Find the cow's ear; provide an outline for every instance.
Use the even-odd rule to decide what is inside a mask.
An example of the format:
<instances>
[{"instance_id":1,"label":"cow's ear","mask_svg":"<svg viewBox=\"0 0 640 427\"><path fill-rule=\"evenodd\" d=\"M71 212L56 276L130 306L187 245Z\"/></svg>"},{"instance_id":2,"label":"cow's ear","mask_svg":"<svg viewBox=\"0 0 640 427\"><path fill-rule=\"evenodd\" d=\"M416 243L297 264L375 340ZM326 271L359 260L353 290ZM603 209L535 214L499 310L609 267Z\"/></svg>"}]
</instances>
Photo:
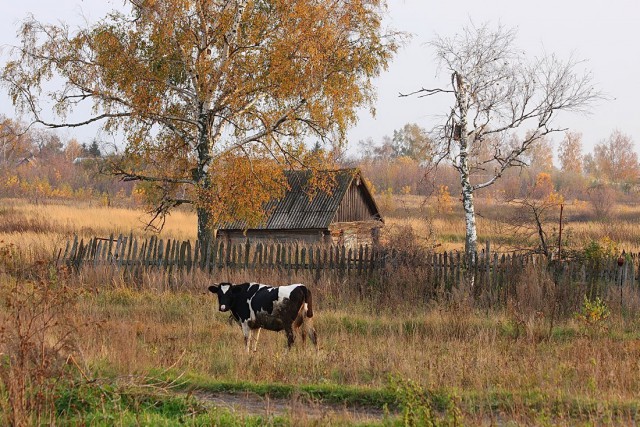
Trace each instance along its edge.
<instances>
[{"instance_id":1,"label":"cow's ear","mask_svg":"<svg viewBox=\"0 0 640 427\"><path fill-rule=\"evenodd\" d=\"M242 288L243 287L235 285L230 287L231 291L233 294L237 294L237 293L241 292Z\"/></svg>"},{"instance_id":2,"label":"cow's ear","mask_svg":"<svg viewBox=\"0 0 640 427\"><path fill-rule=\"evenodd\" d=\"M208 290L213 293L217 293L219 288L215 285L212 285L208 287Z\"/></svg>"}]
</instances>

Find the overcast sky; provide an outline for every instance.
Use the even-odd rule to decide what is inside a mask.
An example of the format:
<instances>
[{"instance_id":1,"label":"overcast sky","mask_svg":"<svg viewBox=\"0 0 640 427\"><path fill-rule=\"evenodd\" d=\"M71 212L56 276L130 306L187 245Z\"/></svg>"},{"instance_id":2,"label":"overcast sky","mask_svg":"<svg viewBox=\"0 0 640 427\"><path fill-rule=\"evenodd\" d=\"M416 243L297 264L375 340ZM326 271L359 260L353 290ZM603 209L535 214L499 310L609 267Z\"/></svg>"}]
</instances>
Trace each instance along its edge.
<instances>
[{"instance_id":1,"label":"overcast sky","mask_svg":"<svg viewBox=\"0 0 640 427\"><path fill-rule=\"evenodd\" d=\"M582 65L591 72L598 87L610 97L593 108L591 115L565 114L557 117L555 124L582 133L585 151L590 151L595 144L608 137L615 128L631 136L640 152L640 85L638 81L640 74L640 0L581 1L575 0L540 0L532 1L496 0L458 0L454 2L419 0L388 0L389 9L386 22L393 28L411 33L413 37L392 62L388 70L377 81L378 98L375 118L370 117L368 110L360 112L359 124L349 132L350 151L356 151L358 141L370 137L377 141L408 123L416 123L426 128L432 127L441 114L445 113L450 100L444 95L439 98L399 98L398 94L425 87L447 85L448 75L438 75L433 53L426 44L436 34L452 36L471 20L476 23L498 23L518 29L517 46L532 56L548 53L555 53L566 59L570 55L586 61ZM1 64L7 60L8 46L17 44L16 34L20 22L30 13L40 20L47 22L64 21L76 26L96 20L112 8L123 8L123 0L22 0L4 3L0 17ZM0 113L10 117L16 117L5 91L0 93ZM90 141L95 135L95 129L65 131L67 136L77 136L81 142Z\"/></svg>"}]
</instances>

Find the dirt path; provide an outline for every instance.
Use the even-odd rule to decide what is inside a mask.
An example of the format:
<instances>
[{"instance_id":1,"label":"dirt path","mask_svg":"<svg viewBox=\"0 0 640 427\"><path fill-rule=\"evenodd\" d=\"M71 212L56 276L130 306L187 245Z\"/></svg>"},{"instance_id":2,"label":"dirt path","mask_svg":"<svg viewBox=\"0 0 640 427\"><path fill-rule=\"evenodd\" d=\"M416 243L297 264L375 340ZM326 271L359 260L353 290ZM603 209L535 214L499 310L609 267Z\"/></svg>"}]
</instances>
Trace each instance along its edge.
<instances>
[{"instance_id":1,"label":"dirt path","mask_svg":"<svg viewBox=\"0 0 640 427\"><path fill-rule=\"evenodd\" d=\"M222 393L194 392L194 396L205 404L221 408L225 408L235 413L249 415L258 415L268 417L284 415L288 415L297 421L302 421L306 419L323 420L328 422L342 420L349 420L353 422L367 422L382 421L385 417L384 411L376 408L366 407L358 407L335 404L330 404L312 401L305 397L297 396L290 398L270 398L248 392L234 393Z\"/></svg>"}]
</instances>

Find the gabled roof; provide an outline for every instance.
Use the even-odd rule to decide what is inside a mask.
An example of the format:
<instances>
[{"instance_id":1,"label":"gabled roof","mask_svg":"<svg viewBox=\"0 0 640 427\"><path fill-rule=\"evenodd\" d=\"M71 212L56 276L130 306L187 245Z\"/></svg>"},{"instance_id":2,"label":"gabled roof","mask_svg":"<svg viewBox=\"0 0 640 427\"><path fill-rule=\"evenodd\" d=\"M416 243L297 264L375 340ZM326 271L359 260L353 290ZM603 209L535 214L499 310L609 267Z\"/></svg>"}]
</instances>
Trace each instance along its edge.
<instances>
[{"instance_id":1,"label":"gabled roof","mask_svg":"<svg viewBox=\"0 0 640 427\"><path fill-rule=\"evenodd\" d=\"M218 226L219 230L244 230L248 229L261 230L326 229L333 221L345 195L355 180L359 185L363 200L367 205L372 213L371 218L382 221L378 208L368 188L361 180L359 169L343 169L335 171L326 171L320 173L333 174L334 183L329 191L318 191L310 197L308 181L311 176L311 171L285 171L290 188L281 199L275 199L267 203L265 207L268 216L263 223L255 227L248 227L245 221L236 221Z\"/></svg>"}]
</instances>

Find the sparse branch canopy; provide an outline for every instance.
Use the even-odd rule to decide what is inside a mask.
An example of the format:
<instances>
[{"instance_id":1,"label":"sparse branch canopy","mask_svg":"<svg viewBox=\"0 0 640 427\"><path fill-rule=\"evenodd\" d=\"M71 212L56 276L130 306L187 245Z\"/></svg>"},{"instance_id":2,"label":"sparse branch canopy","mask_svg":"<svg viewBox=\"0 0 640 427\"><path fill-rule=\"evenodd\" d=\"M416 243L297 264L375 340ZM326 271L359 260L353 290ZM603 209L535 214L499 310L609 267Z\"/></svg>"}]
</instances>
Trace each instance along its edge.
<instances>
[{"instance_id":1,"label":"sparse branch canopy","mask_svg":"<svg viewBox=\"0 0 640 427\"><path fill-rule=\"evenodd\" d=\"M389 62L403 36L394 32L384 33L380 17L386 5L383 0L326 1L310 0L165 0L129 0L128 13L114 12L93 26L73 31L66 25L45 25L30 16L21 27L21 44L2 71L2 80L17 108L32 116L34 122L50 127L73 127L99 121L105 130L126 137L126 153L128 174L142 180L192 180L185 194L198 208L201 238L207 223L220 219L209 214L230 211L222 207L230 201L221 196L229 185L215 170L226 170L235 155L251 160L274 160L281 165L298 164L306 158L305 138L339 144L343 142L347 129L356 121L356 110L370 105L374 97L372 81ZM245 170L259 182L269 181L256 175L261 168ZM89 116L71 120L72 112ZM232 197L253 194L248 189ZM272 180L282 174L266 172ZM256 162L241 162L245 167Z\"/></svg>"},{"instance_id":2,"label":"sparse branch canopy","mask_svg":"<svg viewBox=\"0 0 640 427\"><path fill-rule=\"evenodd\" d=\"M506 198L503 202L517 207L506 219L506 224L510 232L521 244L535 247L535 251L542 254L550 260L555 249L553 242L557 240L557 236L552 236L557 230L558 221L561 207L564 203L564 198L561 194L554 191L550 175L541 171L536 178L536 182L529 186L524 196L516 198Z\"/></svg>"},{"instance_id":3,"label":"sparse branch canopy","mask_svg":"<svg viewBox=\"0 0 640 427\"><path fill-rule=\"evenodd\" d=\"M571 58L563 61L554 55L546 55L530 60L515 45L516 31L499 26L494 29L487 24L478 26L471 24L453 37L437 37L430 43L451 86L414 91L421 97L452 93L452 107L444 122L434 128L434 138L440 147L435 159L450 160L460 175L467 228L466 251L473 252L476 247L475 213L473 202L473 193L496 182L508 168L526 165L525 154L542 138L552 133L566 130L554 123L555 116L560 111L587 112L590 106L603 95L594 87L590 73L580 73L581 62Z\"/></svg>"}]
</instances>

